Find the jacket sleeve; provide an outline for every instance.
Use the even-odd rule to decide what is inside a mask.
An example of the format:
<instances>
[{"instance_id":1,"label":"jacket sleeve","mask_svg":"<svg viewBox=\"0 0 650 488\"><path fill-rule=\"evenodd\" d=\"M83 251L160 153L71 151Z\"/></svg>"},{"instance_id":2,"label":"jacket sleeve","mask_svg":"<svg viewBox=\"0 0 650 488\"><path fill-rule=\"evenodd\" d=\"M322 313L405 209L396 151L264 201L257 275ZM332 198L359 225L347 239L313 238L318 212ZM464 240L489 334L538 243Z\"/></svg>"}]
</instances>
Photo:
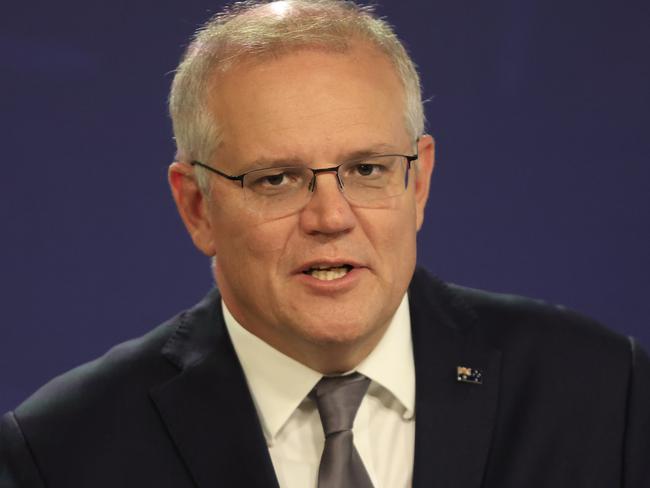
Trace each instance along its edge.
<instances>
[{"instance_id":1,"label":"jacket sleeve","mask_svg":"<svg viewBox=\"0 0 650 488\"><path fill-rule=\"evenodd\" d=\"M632 366L628 394L628 407L623 461L624 465L623 481L622 486L626 488L643 488L650 487L650 360L647 354L634 339L630 339L632 351Z\"/></svg>"},{"instance_id":2,"label":"jacket sleeve","mask_svg":"<svg viewBox=\"0 0 650 488\"><path fill-rule=\"evenodd\" d=\"M0 488L45 488L45 485L40 475L36 464L13 412L9 412L3 416L0 422Z\"/></svg>"}]
</instances>

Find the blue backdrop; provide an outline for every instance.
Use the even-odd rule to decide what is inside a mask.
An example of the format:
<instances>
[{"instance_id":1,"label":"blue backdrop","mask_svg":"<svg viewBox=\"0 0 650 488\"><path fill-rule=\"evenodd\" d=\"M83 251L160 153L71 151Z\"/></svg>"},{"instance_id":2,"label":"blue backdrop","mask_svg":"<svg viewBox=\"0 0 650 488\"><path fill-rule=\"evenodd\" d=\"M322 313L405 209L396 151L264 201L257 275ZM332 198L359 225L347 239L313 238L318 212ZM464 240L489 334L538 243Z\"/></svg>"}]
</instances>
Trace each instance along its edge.
<instances>
[{"instance_id":1,"label":"blue backdrop","mask_svg":"<svg viewBox=\"0 0 650 488\"><path fill-rule=\"evenodd\" d=\"M419 261L446 280L471 286L538 297L577 309L650 346L650 290L648 246L650 239L650 91L650 10L648 0L457 0L451 1L403 0L386 2L378 10L390 18L421 68L430 130L437 139L438 160L425 227L420 236ZM176 214L166 183L166 169L174 153L165 101L173 70L193 29L221 6L220 2L131 0L92 1L69 0L58 2L12 2L4 6L0 24L0 107L3 166L1 182L2 241L0 290L3 302L0 341L0 412L11 408L50 377L103 353L112 344L143 333L177 311L194 303L212 284L207 260L195 251Z\"/></svg>"}]
</instances>

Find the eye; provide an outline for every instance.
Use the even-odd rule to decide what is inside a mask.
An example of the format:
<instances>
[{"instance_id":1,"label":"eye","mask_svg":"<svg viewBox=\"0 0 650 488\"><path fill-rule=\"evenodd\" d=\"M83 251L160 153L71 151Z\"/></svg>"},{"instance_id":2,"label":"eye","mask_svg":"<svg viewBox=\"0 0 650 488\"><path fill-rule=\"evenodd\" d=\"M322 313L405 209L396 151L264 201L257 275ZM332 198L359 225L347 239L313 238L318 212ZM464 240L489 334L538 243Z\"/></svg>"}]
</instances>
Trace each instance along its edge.
<instances>
[{"instance_id":1,"label":"eye","mask_svg":"<svg viewBox=\"0 0 650 488\"><path fill-rule=\"evenodd\" d=\"M256 174L251 173L248 178L249 186L256 188L257 187L281 187L291 183L295 179L295 175L289 172L285 171L273 170L275 171L262 171Z\"/></svg>"},{"instance_id":2,"label":"eye","mask_svg":"<svg viewBox=\"0 0 650 488\"><path fill-rule=\"evenodd\" d=\"M290 191L301 188L305 182L304 168L274 168L255 171L248 174L245 180L245 187L257 193L271 195L280 192Z\"/></svg>"},{"instance_id":3,"label":"eye","mask_svg":"<svg viewBox=\"0 0 650 488\"><path fill-rule=\"evenodd\" d=\"M284 183L287 177L286 173L277 173L279 174L270 175L263 177L259 183L264 184L264 183L268 184L272 186L278 186Z\"/></svg>"},{"instance_id":4,"label":"eye","mask_svg":"<svg viewBox=\"0 0 650 488\"><path fill-rule=\"evenodd\" d=\"M373 164L369 163L360 163L355 166L355 171L358 175L363 176L369 176L375 173L379 170L378 165Z\"/></svg>"},{"instance_id":5,"label":"eye","mask_svg":"<svg viewBox=\"0 0 650 488\"><path fill-rule=\"evenodd\" d=\"M361 178L365 179L380 178L386 175L386 173L389 169L389 167L381 161L364 161L353 164L349 169L348 175L353 178Z\"/></svg>"}]
</instances>

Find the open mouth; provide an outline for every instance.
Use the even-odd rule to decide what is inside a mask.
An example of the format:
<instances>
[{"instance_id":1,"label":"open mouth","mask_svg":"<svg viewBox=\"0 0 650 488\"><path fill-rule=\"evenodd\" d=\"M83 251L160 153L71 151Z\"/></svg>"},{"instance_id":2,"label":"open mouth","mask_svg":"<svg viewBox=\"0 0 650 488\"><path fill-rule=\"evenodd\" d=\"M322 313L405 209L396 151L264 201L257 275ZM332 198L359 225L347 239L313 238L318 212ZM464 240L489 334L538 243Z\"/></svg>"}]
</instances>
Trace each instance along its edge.
<instances>
[{"instance_id":1,"label":"open mouth","mask_svg":"<svg viewBox=\"0 0 650 488\"><path fill-rule=\"evenodd\" d=\"M353 266L348 264L343 264L339 265L315 265L302 272L322 281L330 281L342 278L351 270L353 269Z\"/></svg>"}]
</instances>

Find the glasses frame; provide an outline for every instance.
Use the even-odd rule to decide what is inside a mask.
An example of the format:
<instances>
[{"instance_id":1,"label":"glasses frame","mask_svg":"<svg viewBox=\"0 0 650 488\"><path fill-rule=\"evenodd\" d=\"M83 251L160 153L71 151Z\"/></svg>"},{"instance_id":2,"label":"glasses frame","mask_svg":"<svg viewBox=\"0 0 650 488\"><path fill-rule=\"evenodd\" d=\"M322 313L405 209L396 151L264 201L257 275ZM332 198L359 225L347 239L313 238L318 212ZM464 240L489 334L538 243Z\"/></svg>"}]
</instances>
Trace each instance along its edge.
<instances>
[{"instance_id":1,"label":"glasses frame","mask_svg":"<svg viewBox=\"0 0 650 488\"><path fill-rule=\"evenodd\" d=\"M317 174L332 172L336 173L338 185L341 190L344 186L339 175L339 168L344 165L356 162L362 162L367 159L371 162L373 157L384 157L389 156L402 157L406 159L407 163L405 183L405 188L408 188L408 172L411 168L411 164L419 158L417 151L415 155L395 154L379 154L353 160L346 161L338 165L325 168L317 168L303 167L309 170L314 174L308 186L308 190L313 193L316 187ZM253 169L238 175L230 175L215 168L199 161L194 160L189 163L192 167L197 166L208 170L220 176L233 181L239 181L242 189L244 188L244 179L246 175L258 171L273 169L293 168L301 166L294 166L259 168Z\"/></svg>"}]
</instances>

